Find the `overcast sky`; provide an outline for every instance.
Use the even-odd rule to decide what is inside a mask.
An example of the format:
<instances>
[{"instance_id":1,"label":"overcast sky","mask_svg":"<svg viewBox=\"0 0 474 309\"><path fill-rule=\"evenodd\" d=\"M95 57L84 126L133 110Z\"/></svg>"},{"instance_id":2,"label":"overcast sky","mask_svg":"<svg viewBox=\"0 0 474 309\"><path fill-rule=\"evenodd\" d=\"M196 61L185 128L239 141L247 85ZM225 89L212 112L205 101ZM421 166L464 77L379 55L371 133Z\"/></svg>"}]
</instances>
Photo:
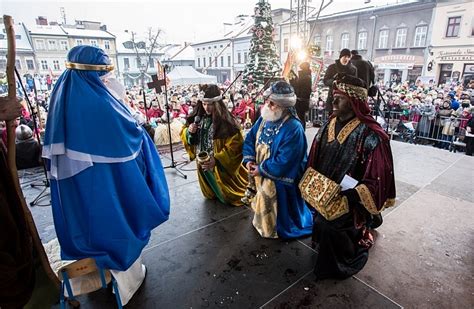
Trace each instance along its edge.
<instances>
[{"instance_id":1,"label":"overcast sky","mask_svg":"<svg viewBox=\"0 0 474 309\"><path fill-rule=\"evenodd\" d=\"M60 7L64 7L66 12L66 19L68 23L74 23L74 19L99 21L107 25L109 30L113 33L129 29L142 34L150 27L161 28L163 32L162 39L163 43L171 43L196 42L208 39L209 37L222 31L224 22L232 22L237 14L251 14L258 0L139 0L135 1L111 0L78 1L70 0L55 1L51 0L44 1L38 0L0 0L0 12L13 16L16 22L23 22L27 24L34 24L36 16L46 16L49 21L61 21ZM364 6L365 0L334 0L325 12L331 12L358 8ZM281 8L290 8L290 0L270 0L272 9ZM372 0L372 4L379 5L397 2L396 0ZM319 7L321 0L310 0L310 6Z\"/></svg>"}]
</instances>

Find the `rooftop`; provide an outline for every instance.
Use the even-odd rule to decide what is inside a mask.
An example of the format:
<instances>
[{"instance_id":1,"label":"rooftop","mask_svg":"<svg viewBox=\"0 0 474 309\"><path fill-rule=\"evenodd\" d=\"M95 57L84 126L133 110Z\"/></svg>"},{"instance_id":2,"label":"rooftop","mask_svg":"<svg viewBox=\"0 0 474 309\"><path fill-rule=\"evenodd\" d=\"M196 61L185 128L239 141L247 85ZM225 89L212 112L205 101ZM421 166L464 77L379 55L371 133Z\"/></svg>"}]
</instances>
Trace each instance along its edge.
<instances>
[{"instance_id":1,"label":"rooftop","mask_svg":"<svg viewBox=\"0 0 474 309\"><path fill-rule=\"evenodd\" d=\"M22 24L15 24L14 26L14 30L16 38L15 43L16 41L16 50L19 51L29 52L33 52L33 50L28 38L27 34L25 31L25 29ZM6 50L8 46L6 33L4 32L5 28L3 21L0 26L0 50Z\"/></svg>"},{"instance_id":2,"label":"rooftop","mask_svg":"<svg viewBox=\"0 0 474 309\"><path fill-rule=\"evenodd\" d=\"M249 32L254 23L253 17L249 16L243 16L238 19L238 21L230 25L229 28L226 28L225 31L221 31L218 33L211 34L208 39L192 44L194 46L215 42L221 41L225 41L231 39L236 39L246 37L250 35Z\"/></svg>"},{"instance_id":3,"label":"rooftop","mask_svg":"<svg viewBox=\"0 0 474 309\"><path fill-rule=\"evenodd\" d=\"M65 33L69 36L74 37L84 37L97 38L110 39L114 39L115 35L103 30L78 29L74 28L65 27L61 27Z\"/></svg>"},{"instance_id":4,"label":"rooftop","mask_svg":"<svg viewBox=\"0 0 474 309\"><path fill-rule=\"evenodd\" d=\"M57 25L46 25L26 24L26 27L31 35L46 35L61 36L66 37L67 35L64 31L61 26Z\"/></svg>"}]
</instances>

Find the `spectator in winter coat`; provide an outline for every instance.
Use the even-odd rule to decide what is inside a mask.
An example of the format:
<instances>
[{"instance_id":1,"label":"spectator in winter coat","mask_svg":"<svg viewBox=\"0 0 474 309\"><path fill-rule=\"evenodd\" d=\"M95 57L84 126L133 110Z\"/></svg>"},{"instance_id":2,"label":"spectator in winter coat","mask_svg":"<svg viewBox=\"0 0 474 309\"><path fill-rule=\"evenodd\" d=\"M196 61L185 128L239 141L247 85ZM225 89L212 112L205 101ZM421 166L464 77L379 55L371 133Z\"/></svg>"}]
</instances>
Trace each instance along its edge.
<instances>
[{"instance_id":1,"label":"spectator in winter coat","mask_svg":"<svg viewBox=\"0 0 474 309\"><path fill-rule=\"evenodd\" d=\"M349 49L343 49L340 51L339 58L335 62L335 63L330 65L327 70L323 79L324 85L329 87L328 97L326 103L326 110L331 115L333 111L333 89L332 89L336 74L342 74L342 73L356 77L357 75L357 69L354 65L350 63L351 54Z\"/></svg>"},{"instance_id":2,"label":"spectator in winter coat","mask_svg":"<svg viewBox=\"0 0 474 309\"><path fill-rule=\"evenodd\" d=\"M354 65L357 69L357 77L365 81L367 90L371 87L371 85L375 84L375 76L374 69L372 65L369 61L363 60L361 54L360 56L357 50L352 50L351 53L351 58L350 63Z\"/></svg>"},{"instance_id":3,"label":"spectator in winter coat","mask_svg":"<svg viewBox=\"0 0 474 309\"><path fill-rule=\"evenodd\" d=\"M305 119L306 113L309 109L309 106L312 89L311 88L311 71L310 66L308 62L304 62L300 64L300 70L297 78L290 80L290 83L294 88L297 99L295 107L299 119L303 126L304 130L306 126Z\"/></svg>"}]
</instances>

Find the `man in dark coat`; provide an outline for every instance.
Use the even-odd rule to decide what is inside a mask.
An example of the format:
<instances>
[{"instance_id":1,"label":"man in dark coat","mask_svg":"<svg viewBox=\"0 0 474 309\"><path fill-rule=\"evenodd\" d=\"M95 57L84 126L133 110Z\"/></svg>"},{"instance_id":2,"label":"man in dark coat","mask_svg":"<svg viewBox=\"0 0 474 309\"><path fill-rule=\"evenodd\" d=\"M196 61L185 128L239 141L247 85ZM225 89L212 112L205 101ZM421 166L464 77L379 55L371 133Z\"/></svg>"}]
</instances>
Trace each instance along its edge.
<instances>
[{"instance_id":1,"label":"man in dark coat","mask_svg":"<svg viewBox=\"0 0 474 309\"><path fill-rule=\"evenodd\" d=\"M30 168L42 165L41 164L41 147L38 142L34 137L31 129L26 125L19 125L16 129L16 164L18 170Z\"/></svg>"},{"instance_id":2,"label":"man in dark coat","mask_svg":"<svg viewBox=\"0 0 474 309\"><path fill-rule=\"evenodd\" d=\"M351 53L352 56L350 62L352 64L357 68L357 77L365 81L367 89L368 90L375 82L375 76L374 69L372 65L369 61L364 60L357 50L352 50Z\"/></svg>"},{"instance_id":3,"label":"man in dark coat","mask_svg":"<svg viewBox=\"0 0 474 309\"><path fill-rule=\"evenodd\" d=\"M310 66L308 62L304 62L300 64L300 70L298 76L290 81L290 83L294 88L297 99L295 107L299 119L303 126L303 130L306 127L305 120L306 113L309 109L310 98L312 90L311 87L311 73Z\"/></svg>"},{"instance_id":4,"label":"man in dark coat","mask_svg":"<svg viewBox=\"0 0 474 309\"><path fill-rule=\"evenodd\" d=\"M344 74L356 77L357 75L357 69L354 65L350 63L351 54L349 49L342 49L340 52L339 59L335 60L335 63L330 65L327 70L323 79L324 85L329 87L328 95L326 103L326 111L331 115L333 111L333 83L335 79L336 74Z\"/></svg>"},{"instance_id":5,"label":"man in dark coat","mask_svg":"<svg viewBox=\"0 0 474 309\"><path fill-rule=\"evenodd\" d=\"M374 243L373 230L383 222L380 214L385 208L394 206L396 195L393 161L389 137L371 115L367 99L367 91L363 80L350 76L338 76L333 88L334 93L334 112L331 118L319 131L313 142L308 159L308 165L334 182L340 184L346 176L352 178L358 183L351 188L342 191L334 198L335 202L326 214L317 210L314 216L313 241L319 252L316 259L315 272L317 279L335 278L342 279L352 276L361 270L368 260L368 250Z\"/></svg>"}]
</instances>

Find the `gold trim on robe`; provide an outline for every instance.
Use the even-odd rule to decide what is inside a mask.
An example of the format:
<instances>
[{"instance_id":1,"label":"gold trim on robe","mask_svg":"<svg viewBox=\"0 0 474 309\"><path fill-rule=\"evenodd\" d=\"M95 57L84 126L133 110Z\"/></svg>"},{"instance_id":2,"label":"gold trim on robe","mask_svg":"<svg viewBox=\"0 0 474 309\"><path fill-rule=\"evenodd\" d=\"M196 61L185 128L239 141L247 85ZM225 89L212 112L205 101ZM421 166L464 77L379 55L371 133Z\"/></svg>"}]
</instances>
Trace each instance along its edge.
<instances>
[{"instance_id":1,"label":"gold trim on robe","mask_svg":"<svg viewBox=\"0 0 474 309\"><path fill-rule=\"evenodd\" d=\"M373 214L377 214L381 213L384 209L395 206L396 199L394 198L390 198L385 201L381 209L377 211L377 208L372 196L371 192L365 184L361 184L355 187L356 192L357 191L361 201L362 205L366 208L369 213Z\"/></svg>"},{"instance_id":2,"label":"gold trim on robe","mask_svg":"<svg viewBox=\"0 0 474 309\"><path fill-rule=\"evenodd\" d=\"M358 127L361 122L357 117L355 117L344 126L339 133L337 137L339 144L343 144L350 134ZM335 117L330 121L329 125L328 134L328 143L332 142L336 139L335 134L336 119Z\"/></svg>"},{"instance_id":3,"label":"gold trim on robe","mask_svg":"<svg viewBox=\"0 0 474 309\"><path fill-rule=\"evenodd\" d=\"M374 201L371 193L367 186L365 184L361 184L355 187L356 192L357 191L360 198L362 204L370 214L378 214L379 212Z\"/></svg>"}]
</instances>

